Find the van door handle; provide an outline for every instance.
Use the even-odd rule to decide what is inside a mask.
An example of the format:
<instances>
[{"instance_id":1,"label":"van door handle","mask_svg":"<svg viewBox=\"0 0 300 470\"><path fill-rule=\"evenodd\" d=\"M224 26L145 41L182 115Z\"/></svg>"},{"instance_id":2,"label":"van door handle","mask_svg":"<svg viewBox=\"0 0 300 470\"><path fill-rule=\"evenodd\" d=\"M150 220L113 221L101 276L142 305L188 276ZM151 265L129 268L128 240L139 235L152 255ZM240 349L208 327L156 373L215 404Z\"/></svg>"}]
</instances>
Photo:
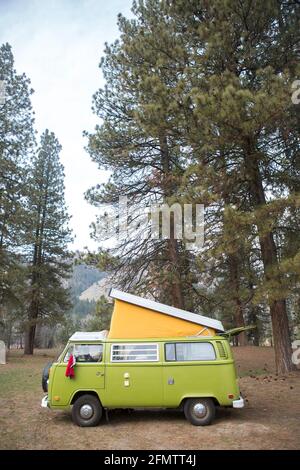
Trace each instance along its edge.
<instances>
[{"instance_id":1,"label":"van door handle","mask_svg":"<svg viewBox=\"0 0 300 470\"><path fill-rule=\"evenodd\" d=\"M104 376L104 373L98 372L96 372L96 376Z\"/></svg>"}]
</instances>

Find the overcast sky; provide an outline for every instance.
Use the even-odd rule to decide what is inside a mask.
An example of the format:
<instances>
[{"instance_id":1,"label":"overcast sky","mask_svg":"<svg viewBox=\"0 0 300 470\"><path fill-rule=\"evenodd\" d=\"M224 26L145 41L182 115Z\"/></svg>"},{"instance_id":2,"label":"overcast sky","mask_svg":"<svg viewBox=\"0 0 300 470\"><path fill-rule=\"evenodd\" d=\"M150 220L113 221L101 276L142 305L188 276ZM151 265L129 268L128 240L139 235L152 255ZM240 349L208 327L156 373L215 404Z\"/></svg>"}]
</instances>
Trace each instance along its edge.
<instances>
[{"instance_id":1,"label":"overcast sky","mask_svg":"<svg viewBox=\"0 0 300 470\"><path fill-rule=\"evenodd\" d=\"M55 132L63 148L61 158L65 168L66 200L71 218L71 226L76 236L71 249L82 249L85 245L92 249L96 247L89 235L89 225L94 218L95 209L84 200L83 193L90 187L107 179L107 173L98 169L96 164L92 162L84 148L86 141L82 136L83 130L92 130L98 120L91 110L92 96L95 91L104 84L98 64L106 41L110 43L118 37L117 14L121 12L125 16L130 16L131 0L0 0L0 43L9 42L12 46L17 72L25 72L30 79L35 92L31 99L36 116L36 128L40 135L45 128Z\"/></svg>"}]
</instances>

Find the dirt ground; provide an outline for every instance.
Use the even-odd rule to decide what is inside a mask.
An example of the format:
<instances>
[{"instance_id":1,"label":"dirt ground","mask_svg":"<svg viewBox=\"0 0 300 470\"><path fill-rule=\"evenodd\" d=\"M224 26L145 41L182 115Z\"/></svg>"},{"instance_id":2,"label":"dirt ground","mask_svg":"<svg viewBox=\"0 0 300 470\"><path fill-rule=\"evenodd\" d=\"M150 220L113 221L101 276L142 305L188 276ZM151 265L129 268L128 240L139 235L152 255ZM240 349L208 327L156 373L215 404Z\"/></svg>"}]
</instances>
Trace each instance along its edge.
<instances>
[{"instance_id":1,"label":"dirt ground","mask_svg":"<svg viewBox=\"0 0 300 470\"><path fill-rule=\"evenodd\" d=\"M178 449L300 449L300 371L281 377L276 376L274 366L274 354L271 348L246 347L234 349L240 380L241 391L246 399L246 407L242 409L218 409L215 423L206 427L194 427L186 421L182 412L176 411L109 411L109 421L104 420L97 428L79 428L72 423L70 414L66 412L55 412L40 407L41 399L44 395L41 389L41 371L45 364L54 356L55 352L36 351L32 358L24 357L20 351L10 351L7 365L0 365L0 449L104 449L108 450L127 449L167 450Z\"/></svg>"}]
</instances>

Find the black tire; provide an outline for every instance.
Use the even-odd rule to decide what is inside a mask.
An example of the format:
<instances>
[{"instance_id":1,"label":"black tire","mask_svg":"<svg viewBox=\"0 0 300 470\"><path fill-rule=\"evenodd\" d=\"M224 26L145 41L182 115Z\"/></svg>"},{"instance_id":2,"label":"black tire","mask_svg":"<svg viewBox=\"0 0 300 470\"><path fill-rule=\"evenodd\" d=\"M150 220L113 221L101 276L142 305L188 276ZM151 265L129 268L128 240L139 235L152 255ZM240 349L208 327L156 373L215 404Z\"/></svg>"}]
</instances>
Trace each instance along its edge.
<instances>
[{"instance_id":1,"label":"black tire","mask_svg":"<svg viewBox=\"0 0 300 470\"><path fill-rule=\"evenodd\" d=\"M79 397L75 402L72 408L72 416L73 422L79 426L84 427L89 427L98 425L102 417L103 409L100 402L98 398L90 394L86 394ZM86 409L83 408L86 407Z\"/></svg>"},{"instance_id":2,"label":"black tire","mask_svg":"<svg viewBox=\"0 0 300 470\"><path fill-rule=\"evenodd\" d=\"M48 392L48 384L47 382L49 378L49 370L53 363L54 362L49 362L44 368L42 374L42 388L44 392Z\"/></svg>"},{"instance_id":3,"label":"black tire","mask_svg":"<svg viewBox=\"0 0 300 470\"><path fill-rule=\"evenodd\" d=\"M208 398L193 398L185 400L187 401L184 404L184 413L187 420L192 424L196 426L203 426L211 424L215 417L215 405L212 399ZM198 406L199 409L197 411L197 404Z\"/></svg>"}]
</instances>

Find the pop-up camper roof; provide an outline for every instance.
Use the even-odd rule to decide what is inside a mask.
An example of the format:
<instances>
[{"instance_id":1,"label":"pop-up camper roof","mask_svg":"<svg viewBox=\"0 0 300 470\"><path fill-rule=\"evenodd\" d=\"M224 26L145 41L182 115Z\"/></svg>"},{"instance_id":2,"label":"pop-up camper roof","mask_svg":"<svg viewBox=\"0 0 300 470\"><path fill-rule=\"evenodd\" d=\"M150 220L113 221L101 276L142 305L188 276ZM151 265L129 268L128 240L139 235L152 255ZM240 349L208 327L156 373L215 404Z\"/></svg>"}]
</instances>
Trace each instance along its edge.
<instances>
[{"instance_id":1,"label":"pop-up camper roof","mask_svg":"<svg viewBox=\"0 0 300 470\"><path fill-rule=\"evenodd\" d=\"M108 338L146 338L186 336L193 335L213 336L218 332L224 332L223 324L217 320L163 304L147 299L120 291L116 289L111 289L109 296L115 299L114 309Z\"/></svg>"}]
</instances>

